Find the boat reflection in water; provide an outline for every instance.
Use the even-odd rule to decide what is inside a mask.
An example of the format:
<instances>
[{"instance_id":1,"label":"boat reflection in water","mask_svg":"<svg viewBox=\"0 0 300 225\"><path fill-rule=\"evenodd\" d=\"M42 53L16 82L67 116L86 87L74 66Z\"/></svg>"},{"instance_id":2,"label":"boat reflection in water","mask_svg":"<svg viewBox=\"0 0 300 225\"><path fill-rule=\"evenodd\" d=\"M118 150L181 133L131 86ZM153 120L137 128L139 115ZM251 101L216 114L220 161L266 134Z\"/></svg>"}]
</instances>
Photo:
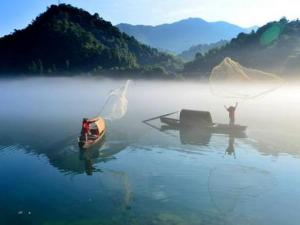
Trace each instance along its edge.
<instances>
[{"instance_id":1,"label":"boat reflection in water","mask_svg":"<svg viewBox=\"0 0 300 225\"><path fill-rule=\"evenodd\" d=\"M170 131L178 131L179 133L179 137L181 144L186 145L205 146L209 146L211 139L213 135L218 135L219 137L228 138L228 145L225 149L225 155L234 156L232 157L236 158L235 149L235 140L236 138L240 139L247 138L247 135L243 132L230 132L222 133L220 132L216 133L211 130L207 129L203 129L202 127L189 126L191 127L183 126L175 126L163 124L159 127L154 125L147 122L143 122L153 128L157 130L166 134L170 134Z\"/></svg>"},{"instance_id":2,"label":"boat reflection in water","mask_svg":"<svg viewBox=\"0 0 300 225\"><path fill-rule=\"evenodd\" d=\"M182 144L187 145L185 144L198 145L209 145L209 144L212 134L211 132L207 130L194 128L180 127L174 127L166 125L162 125L160 129L159 130L163 132L172 130L176 130L179 131L179 137Z\"/></svg>"},{"instance_id":3,"label":"boat reflection in water","mask_svg":"<svg viewBox=\"0 0 300 225\"><path fill-rule=\"evenodd\" d=\"M99 158L101 149L105 142L105 135L100 142L98 142L96 146L94 146L87 150L79 148L79 160L84 161L84 166L86 174L90 176L94 173L92 172L101 172L101 170L97 170L93 165L93 162L94 160Z\"/></svg>"},{"instance_id":4,"label":"boat reflection in water","mask_svg":"<svg viewBox=\"0 0 300 225\"><path fill-rule=\"evenodd\" d=\"M120 169L109 169L103 164L116 159L115 155L126 149L130 143L129 138L122 133L112 128L107 132L105 137L93 147L87 150L80 150L77 140L78 134L73 132L78 130L78 119L69 121L65 120L48 122L47 120L38 120L39 126L31 126L30 121L24 120L17 121L19 126L11 126L12 122L8 120L0 120L6 129L0 130L0 138L2 149L0 146L0 153L13 152L18 156L28 155L33 162L39 161L42 166L40 171L49 165L59 171L59 174L63 174L66 178L78 176L80 178L71 185L76 187L77 181L84 178L84 173L91 176L87 181L92 190L95 180L101 183L101 187L105 196L100 197L104 199L108 198L110 200L105 202L109 208L111 204L122 209L131 209L131 201L133 193L131 186L131 180L126 170ZM56 183L55 178L51 182ZM42 180L37 180L37 182L42 182ZM34 189L36 182L35 185L31 185Z\"/></svg>"},{"instance_id":5,"label":"boat reflection in water","mask_svg":"<svg viewBox=\"0 0 300 225\"><path fill-rule=\"evenodd\" d=\"M103 162L107 162L116 159L114 156L120 152L128 146L122 142L106 141L106 137L104 136L102 140L95 146L87 150L84 150L80 149L79 152L79 160L84 162L84 165L85 171L87 175L92 175L94 171L95 172L102 172L101 169L97 169L92 165L97 164Z\"/></svg>"},{"instance_id":6,"label":"boat reflection in water","mask_svg":"<svg viewBox=\"0 0 300 225\"><path fill-rule=\"evenodd\" d=\"M79 154L79 160L84 162L85 173L89 176L91 176L95 173L101 173L101 182L102 186L107 194L109 198L113 199L112 202L124 209L129 210L131 209L131 202L133 193L131 186L131 182L127 173L123 171L107 169L103 170L95 167L96 163L98 167L102 162L105 163L110 161L116 159L114 155L120 152L128 146L121 142L112 142L110 143L105 141L105 135L102 140L95 146L87 150L80 149ZM114 192L116 189L122 193L121 199L116 201L114 194Z\"/></svg>"},{"instance_id":7,"label":"boat reflection in water","mask_svg":"<svg viewBox=\"0 0 300 225\"><path fill-rule=\"evenodd\" d=\"M210 142L213 135L224 136L228 137L228 146L225 150L225 154L232 155L235 157L235 149L234 145L235 141L235 138L246 138L245 130L248 127L239 125L232 125L216 123L213 122L210 112L206 111L200 111L182 109L180 113L179 119L167 117L179 112L175 112L166 114L159 116L154 117L143 121L147 125L157 130L165 133L170 135L170 131L179 131L179 136L181 144L185 145L190 144L188 145L208 146ZM149 122L159 119L161 123L160 127L156 126Z\"/></svg>"},{"instance_id":8,"label":"boat reflection in water","mask_svg":"<svg viewBox=\"0 0 300 225\"><path fill-rule=\"evenodd\" d=\"M15 146L15 149L21 149L27 154L46 157L49 164L58 169L62 173L66 175L76 175L86 173L91 175L95 170L93 165L98 163L105 162L114 159L114 155L120 152L128 146L129 144L126 137L121 133L114 130L107 133L105 137L92 148L81 152L77 141L78 133L73 132L78 130L78 119L50 121L44 120L40 120L36 117L36 122L40 126L32 126L30 120L17 120L15 123L19 126L10 126L14 123L9 120L2 120L0 121L5 129L0 129L0 138L2 146ZM13 136L9 134L14 134Z\"/></svg>"}]
</instances>

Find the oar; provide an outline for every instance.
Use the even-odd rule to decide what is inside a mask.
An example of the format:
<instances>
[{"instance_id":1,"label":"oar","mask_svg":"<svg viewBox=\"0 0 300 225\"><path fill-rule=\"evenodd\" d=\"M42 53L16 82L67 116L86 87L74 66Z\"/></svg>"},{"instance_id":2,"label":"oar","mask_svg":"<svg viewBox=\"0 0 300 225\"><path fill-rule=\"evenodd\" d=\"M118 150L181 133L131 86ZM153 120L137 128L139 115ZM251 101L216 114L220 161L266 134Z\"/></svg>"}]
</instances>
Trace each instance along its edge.
<instances>
[{"instance_id":1,"label":"oar","mask_svg":"<svg viewBox=\"0 0 300 225\"><path fill-rule=\"evenodd\" d=\"M143 121L141 122L145 122L144 123L149 121L157 119L163 117L178 113L178 111L177 111L175 112L174 112L162 115L151 118Z\"/></svg>"}]
</instances>

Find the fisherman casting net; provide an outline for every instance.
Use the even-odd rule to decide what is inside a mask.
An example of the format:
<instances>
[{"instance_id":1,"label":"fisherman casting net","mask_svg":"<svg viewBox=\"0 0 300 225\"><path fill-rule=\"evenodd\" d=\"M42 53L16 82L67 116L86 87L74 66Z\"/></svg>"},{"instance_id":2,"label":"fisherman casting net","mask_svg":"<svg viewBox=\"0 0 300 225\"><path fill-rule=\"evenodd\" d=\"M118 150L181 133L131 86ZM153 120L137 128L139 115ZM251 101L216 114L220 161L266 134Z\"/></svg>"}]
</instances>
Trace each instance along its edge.
<instances>
[{"instance_id":1,"label":"fisherman casting net","mask_svg":"<svg viewBox=\"0 0 300 225\"><path fill-rule=\"evenodd\" d=\"M268 73L258 70L244 67L227 56L220 64L214 67L211 73L209 80L210 87L213 94L220 97L241 99L245 100L263 96L277 89L282 86L284 82L281 78L274 74Z\"/></svg>"}]
</instances>

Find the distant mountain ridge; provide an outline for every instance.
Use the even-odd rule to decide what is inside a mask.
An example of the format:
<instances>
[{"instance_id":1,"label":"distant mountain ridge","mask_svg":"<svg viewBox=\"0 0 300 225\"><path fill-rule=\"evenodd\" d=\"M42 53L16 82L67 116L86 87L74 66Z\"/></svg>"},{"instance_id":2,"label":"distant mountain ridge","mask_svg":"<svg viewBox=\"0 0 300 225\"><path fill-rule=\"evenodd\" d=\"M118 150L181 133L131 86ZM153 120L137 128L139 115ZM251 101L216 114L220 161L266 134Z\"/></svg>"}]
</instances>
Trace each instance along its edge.
<instances>
[{"instance_id":1,"label":"distant mountain ridge","mask_svg":"<svg viewBox=\"0 0 300 225\"><path fill-rule=\"evenodd\" d=\"M137 25L132 25L123 23L116 25L120 30L131 36L133 36L138 40L143 43L156 48L174 52L178 54L194 45L203 44L215 43L221 40L229 40L237 35L242 32L250 32L249 28L243 28L236 25L221 21L217 22L208 22L200 18L191 18L168 24L164 24L155 26Z\"/></svg>"}]
</instances>

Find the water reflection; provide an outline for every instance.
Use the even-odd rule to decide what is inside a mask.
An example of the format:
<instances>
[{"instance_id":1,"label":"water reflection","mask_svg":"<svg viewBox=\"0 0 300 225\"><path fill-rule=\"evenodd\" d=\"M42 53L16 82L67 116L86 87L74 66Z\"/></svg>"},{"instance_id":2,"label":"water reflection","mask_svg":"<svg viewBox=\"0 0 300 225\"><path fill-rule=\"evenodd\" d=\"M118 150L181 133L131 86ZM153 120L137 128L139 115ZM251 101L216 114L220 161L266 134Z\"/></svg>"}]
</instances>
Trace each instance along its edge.
<instances>
[{"instance_id":1,"label":"water reflection","mask_svg":"<svg viewBox=\"0 0 300 225\"><path fill-rule=\"evenodd\" d=\"M243 203L243 201L250 201L264 195L274 188L276 184L274 178L271 173L265 170L261 170L257 168L249 167L242 165L232 165L220 164L210 170L208 180L208 189L211 202L218 211L223 218L227 220ZM231 223L228 221L229 225Z\"/></svg>"},{"instance_id":2,"label":"water reflection","mask_svg":"<svg viewBox=\"0 0 300 225\"><path fill-rule=\"evenodd\" d=\"M235 156L233 157L236 158L235 149L235 145L234 147L235 143L235 137L233 135L229 135L228 142L228 146L226 150L225 151L225 156L226 154L231 156L231 155Z\"/></svg>"},{"instance_id":3,"label":"water reflection","mask_svg":"<svg viewBox=\"0 0 300 225\"><path fill-rule=\"evenodd\" d=\"M127 143L121 142L116 142L112 141L110 142L106 140L105 136L102 141L92 148L85 150L83 150L79 149L79 160L83 161L85 166L85 171L87 175L92 175L94 171L95 172L102 172L102 170L100 169L96 169L93 164L97 164L104 163L117 159L114 156L123 150L127 147Z\"/></svg>"},{"instance_id":4,"label":"water reflection","mask_svg":"<svg viewBox=\"0 0 300 225\"><path fill-rule=\"evenodd\" d=\"M94 161L100 157L100 153L101 149L105 142L105 137L103 137L101 141L96 144L98 145L96 145L91 148L86 150L82 149L79 149L79 159L84 162L84 166L86 174L90 176L94 173L92 172L102 172L101 169L99 169L97 170L93 165Z\"/></svg>"},{"instance_id":5,"label":"water reflection","mask_svg":"<svg viewBox=\"0 0 300 225\"><path fill-rule=\"evenodd\" d=\"M116 206L116 207L128 210L130 210L133 196L133 192L131 182L129 177L127 173L123 171L111 170L106 170L105 173L109 176L102 175L106 178L101 182L102 185L105 189L106 193L110 196L111 200ZM115 190L119 190L117 191L121 193L120 199L117 198Z\"/></svg>"},{"instance_id":6,"label":"water reflection","mask_svg":"<svg viewBox=\"0 0 300 225\"><path fill-rule=\"evenodd\" d=\"M28 87L10 85L3 94L2 84L0 98L6 105L0 109L0 162L1 188L0 201L3 205L0 220L7 224L153 224L187 224L191 225L208 224L264 224L268 225L295 224L299 219L299 172L299 159L290 156L299 153L299 126L293 130L284 128L283 123L289 128L299 118L299 109L287 107L288 112L278 105L292 98L274 98L274 103L269 99L241 106L238 120L250 126L247 133L251 138L243 139L240 135L214 134L202 130L178 129L157 125L155 130L139 122L144 118L164 112L170 112L180 107L210 110L218 121L225 121L226 116L219 106L223 106L223 100L212 99L199 84L151 84L145 83L136 85L129 96L129 111L125 118L114 123L107 123L108 132L104 142L95 149L80 153L77 142L82 117L89 113L98 112L101 100L95 105L95 99L105 95L115 84L108 85L102 82L71 82L53 81L51 88L44 79L41 83L27 82ZM54 83L61 85L61 89L53 93ZM33 214L17 215L20 210ZM237 160L232 160L235 155L239 156ZM230 156L224 159L224 153ZM275 153L277 157L269 156ZM26 218L25 223L21 218Z\"/></svg>"},{"instance_id":7,"label":"water reflection","mask_svg":"<svg viewBox=\"0 0 300 225\"><path fill-rule=\"evenodd\" d=\"M56 121L49 124L47 120L40 120L37 118L35 123L40 125L34 128L30 122L30 121L23 120L13 121L19 126L9 126L13 124L11 120L0 121L8 129L0 129L0 140L2 146L22 146L28 153L38 155L43 155L47 157L50 164L63 173L68 174L78 174L85 173L91 176L95 171L100 172L93 165L98 163L110 161L114 159L114 155L125 149L128 145L128 141L122 138L123 136L113 130L108 133L105 139L93 148L86 151L81 151L77 142L78 133L76 131L81 124L71 121Z\"/></svg>"},{"instance_id":8,"label":"water reflection","mask_svg":"<svg viewBox=\"0 0 300 225\"><path fill-rule=\"evenodd\" d=\"M148 122L143 122L147 125L155 129L168 135L174 136L173 132L172 134L167 131L179 131L179 137L181 144L186 145L188 145L209 146L211 138L214 133L210 130L197 127L174 126L164 125L164 124L159 127ZM242 138L247 138L247 137L246 133L242 132L235 132L227 134L222 134L228 136L228 146L226 150L225 151L226 154L235 156L235 152L234 148L235 138L244 139Z\"/></svg>"},{"instance_id":9,"label":"water reflection","mask_svg":"<svg viewBox=\"0 0 300 225\"><path fill-rule=\"evenodd\" d=\"M180 140L182 144L201 145L205 145L205 146L209 145L212 134L212 133L206 130L200 129L196 129L180 128L179 131Z\"/></svg>"}]
</instances>

